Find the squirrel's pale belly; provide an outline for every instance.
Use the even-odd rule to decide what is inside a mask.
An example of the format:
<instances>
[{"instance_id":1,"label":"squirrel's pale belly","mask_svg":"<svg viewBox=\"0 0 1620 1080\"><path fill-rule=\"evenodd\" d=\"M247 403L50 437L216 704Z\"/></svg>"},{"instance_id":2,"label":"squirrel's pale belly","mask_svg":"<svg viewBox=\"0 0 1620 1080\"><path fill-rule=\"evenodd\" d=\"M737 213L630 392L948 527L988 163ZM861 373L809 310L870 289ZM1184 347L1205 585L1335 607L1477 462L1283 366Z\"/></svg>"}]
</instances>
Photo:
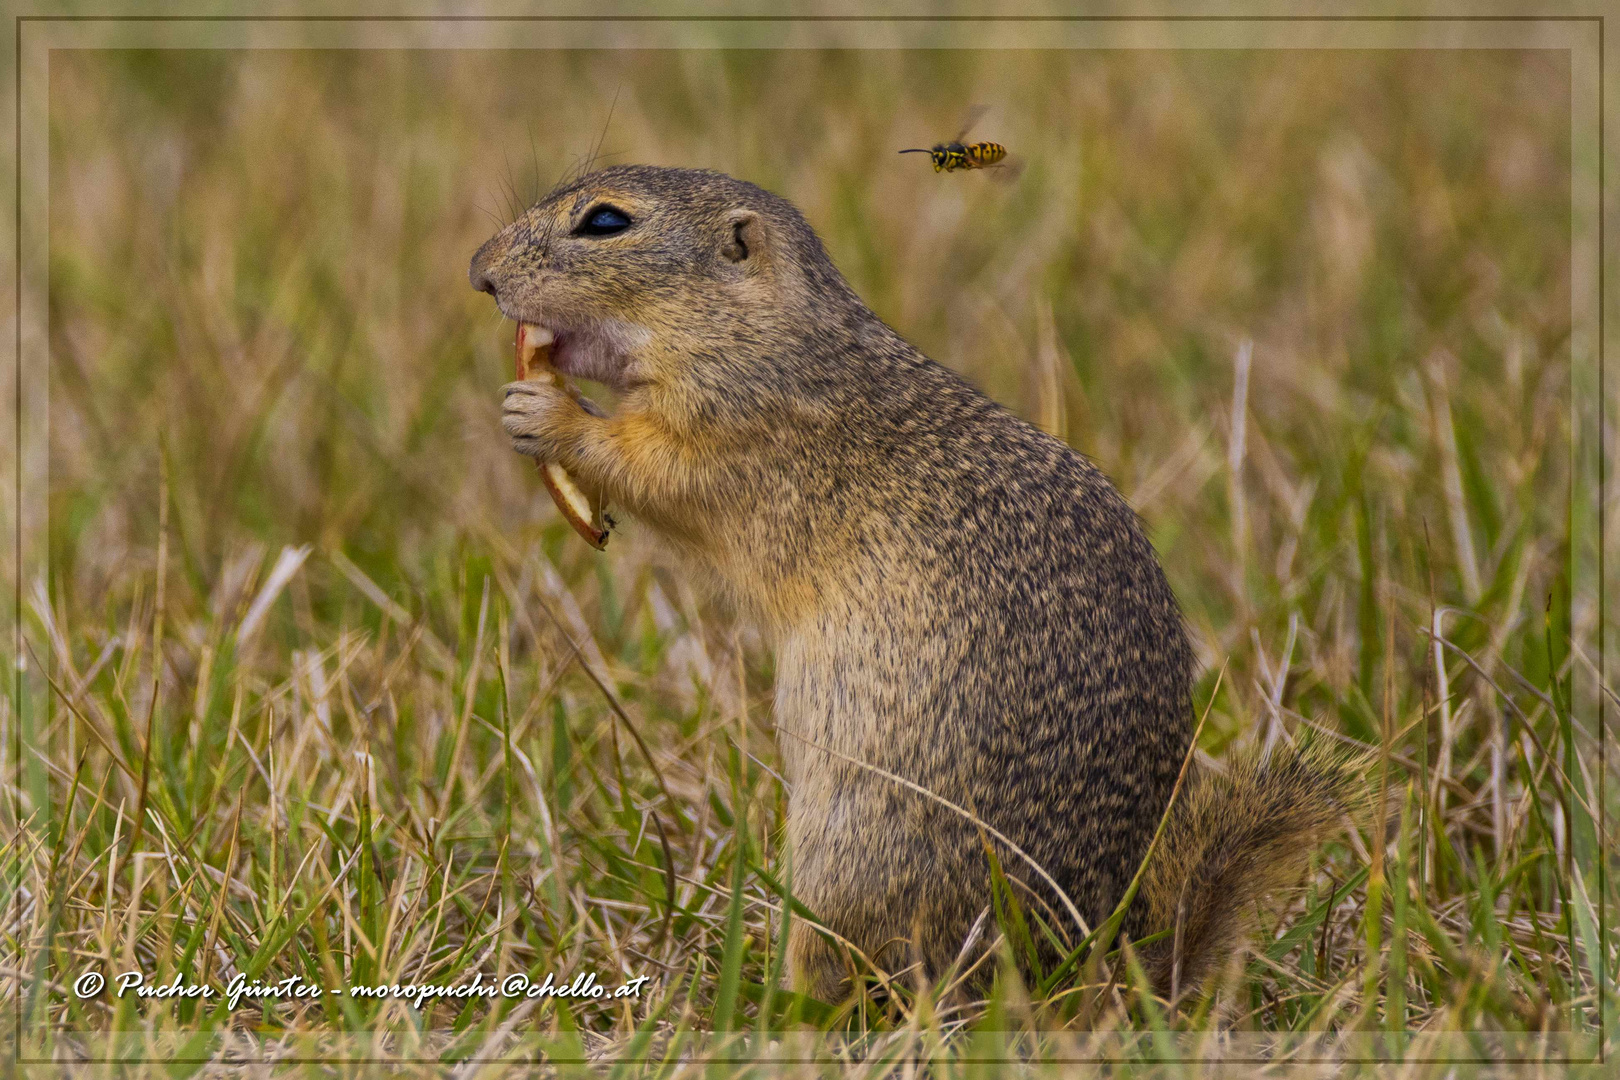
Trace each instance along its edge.
<instances>
[{"instance_id":1,"label":"squirrel's pale belly","mask_svg":"<svg viewBox=\"0 0 1620 1080\"><path fill-rule=\"evenodd\" d=\"M946 639L935 634L921 639L915 632L915 615L899 620L884 619L883 611L893 611L899 598L872 598L871 608L864 611L839 610L781 637L777 644L775 723L786 735L779 740L789 782L797 784L807 769L819 773L831 759L825 750L920 781L926 777L911 775L911 766L927 765L928 747L937 745L941 732L931 730L925 713L937 696L948 669Z\"/></svg>"},{"instance_id":2,"label":"squirrel's pale belly","mask_svg":"<svg viewBox=\"0 0 1620 1080\"><path fill-rule=\"evenodd\" d=\"M777 739L790 789L787 822L787 845L794 896L870 955L888 940L908 934L920 899L940 869L923 851L913 819L923 799L865 765L927 784L928 777L914 777L918 719L908 714L908 699L917 695L916 674L899 666L906 644L857 623L838 640L819 634L793 635L779 642L776 696Z\"/></svg>"}]
</instances>

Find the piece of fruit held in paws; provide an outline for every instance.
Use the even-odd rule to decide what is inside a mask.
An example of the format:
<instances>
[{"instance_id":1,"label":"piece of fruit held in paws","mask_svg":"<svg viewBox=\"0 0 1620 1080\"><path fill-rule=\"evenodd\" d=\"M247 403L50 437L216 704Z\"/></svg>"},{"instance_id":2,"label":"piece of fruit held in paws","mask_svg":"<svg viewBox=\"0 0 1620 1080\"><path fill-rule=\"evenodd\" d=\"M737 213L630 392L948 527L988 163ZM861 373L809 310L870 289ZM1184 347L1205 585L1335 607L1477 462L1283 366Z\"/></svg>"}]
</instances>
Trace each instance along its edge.
<instances>
[{"instance_id":1,"label":"piece of fruit held in paws","mask_svg":"<svg viewBox=\"0 0 1620 1080\"><path fill-rule=\"evenodd\" d=\"M586 542L599 550L604 549L609 536L600 502L587 495L560 464L537 460L538 470L553 501L565 519ZM562 387L587 411L600 415L600 409L567 383L550 364L549 357L554 336L551 330L529 323L519 323L515 345L516 377L518 381L541 380Z\"/></svg>"}]
</instances>

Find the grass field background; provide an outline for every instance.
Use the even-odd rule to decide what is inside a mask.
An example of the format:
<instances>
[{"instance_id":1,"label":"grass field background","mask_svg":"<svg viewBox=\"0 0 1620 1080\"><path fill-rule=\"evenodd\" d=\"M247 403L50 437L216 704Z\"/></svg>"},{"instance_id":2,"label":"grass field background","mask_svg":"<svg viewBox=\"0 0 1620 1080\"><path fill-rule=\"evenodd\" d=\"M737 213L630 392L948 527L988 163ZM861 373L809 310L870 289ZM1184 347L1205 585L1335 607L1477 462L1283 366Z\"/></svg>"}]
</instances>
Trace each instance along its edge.
<instances>
[{"instance_id":1,"label":"grass field background","mask_svg":"<svg viewBox=\"0 0 1620 1080\"><path fill-rule=\"evenodd\" d=\"M1617 956L1595 820L1604 783L1595 742L1598 581L1572 574L1571 544L1596 528L1571 465L1572 411L1594 392L1572 362L1570 65L1559 51L758 52L55 52L50 64L48 576L21 582L35 691L5 712L7 777L20 772L0 868L19 901L0 981L29 1024L73 1027L81 1050L111 1031L253 1031L274 1049L289 1032L385 1030L459 1054L494 1053L536 1030L590 1054L659 1053L679 1031L768 1028L794 1007L813 1027L880 1032L872 1074L965 1032L1174 1032L1193 1053L1213 1032L1589 1031ZM800 205L858 292L910 341L1096 460L1142 514L1194 631L1207 761L1245 743L1313 735L1372 752L1368 783L1391 807L1387 844L1367 825L1321 851L1305 884L1208 999L1157 1004L1112 960L967 1004L905 989L837 1013L779 990L783 797L771 727L769 650L630 520L599 555L569 532L497 424L514 331L465 280L475 247L601 142L604 160L713 167L755 181ZM304 977L317 984L459 983L475 972L654 977L635 1003L427 1007L330 997L258 1008L74 998L67 984L86 967L211 979ZM941 174L898 149L947 139L974 103L990 106L974 135L1007 143L1025 166L1015 178Z\"/></svg>"}]
</instances>

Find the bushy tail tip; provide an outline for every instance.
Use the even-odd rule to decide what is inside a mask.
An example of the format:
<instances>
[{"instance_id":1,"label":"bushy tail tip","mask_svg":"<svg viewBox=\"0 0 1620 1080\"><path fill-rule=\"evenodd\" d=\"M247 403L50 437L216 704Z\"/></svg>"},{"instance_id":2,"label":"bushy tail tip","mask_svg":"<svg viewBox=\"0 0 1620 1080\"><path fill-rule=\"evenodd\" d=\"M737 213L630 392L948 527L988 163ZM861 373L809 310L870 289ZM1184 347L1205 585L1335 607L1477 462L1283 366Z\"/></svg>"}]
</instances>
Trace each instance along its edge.
<instances>
[{"instance_id":1,"label":"bushy tail tip","mask_svg":"<svg viewBox=\"0 0 1620 1080\"><path fill-rule=\"evenodd\" d=\"M1253 931L1258 901L1297 885L1310 852L1339 828L1347 813L1356 815L1366 799L1356 762L1319 744L1296 748L1278 745L1263 765L1257 753L1247 751L1227 761L1224 774L1203 770L1193 776L1172 809L1161 843L1148 865L1141 887L1146 909L1140 926L1146 934L1171 928L1176 932L1143 950L1143 961L1156 989L1168 995L1200 987Z\"/></svg>"}]
</instances>

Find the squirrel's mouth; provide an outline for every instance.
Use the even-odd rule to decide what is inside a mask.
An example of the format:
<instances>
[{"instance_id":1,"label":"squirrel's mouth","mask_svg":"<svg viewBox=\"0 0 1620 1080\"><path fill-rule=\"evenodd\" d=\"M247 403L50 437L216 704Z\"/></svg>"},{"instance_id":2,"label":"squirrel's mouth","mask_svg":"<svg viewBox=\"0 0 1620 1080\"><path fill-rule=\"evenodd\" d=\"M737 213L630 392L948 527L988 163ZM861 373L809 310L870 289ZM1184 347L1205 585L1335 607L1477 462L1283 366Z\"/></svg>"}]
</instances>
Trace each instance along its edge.
<instances>
[{"instance_id":1,"label":"squirrel's mouth","mask_svg":"<svg viewBox=\"0 0 1620 1080\"><path fill-rule=\"evenodd\" d=\"M601 415L601 410L587 399L562 376L575 373L564 370L557 365L559 338L555 332L545 327L525 321L519 323L515 341L515 373L518 380L540 379L561 386L588 411Z\"/></svg>"},{"instance_id":2,"label":"squirrel's mouth","mask_svg":"<svg viewBox=\"0 0 1620 1080\"><path fill-rule=\"evenodd\" d=\"M533 363L562 375L597 382L618 391L630 389L633 384L629 371L631 349L637 344L638 328L613 323L590 325L558 325L521 320L519 324L517 342L520 363L524 366Z\"/></svg>"}]
</instances>

